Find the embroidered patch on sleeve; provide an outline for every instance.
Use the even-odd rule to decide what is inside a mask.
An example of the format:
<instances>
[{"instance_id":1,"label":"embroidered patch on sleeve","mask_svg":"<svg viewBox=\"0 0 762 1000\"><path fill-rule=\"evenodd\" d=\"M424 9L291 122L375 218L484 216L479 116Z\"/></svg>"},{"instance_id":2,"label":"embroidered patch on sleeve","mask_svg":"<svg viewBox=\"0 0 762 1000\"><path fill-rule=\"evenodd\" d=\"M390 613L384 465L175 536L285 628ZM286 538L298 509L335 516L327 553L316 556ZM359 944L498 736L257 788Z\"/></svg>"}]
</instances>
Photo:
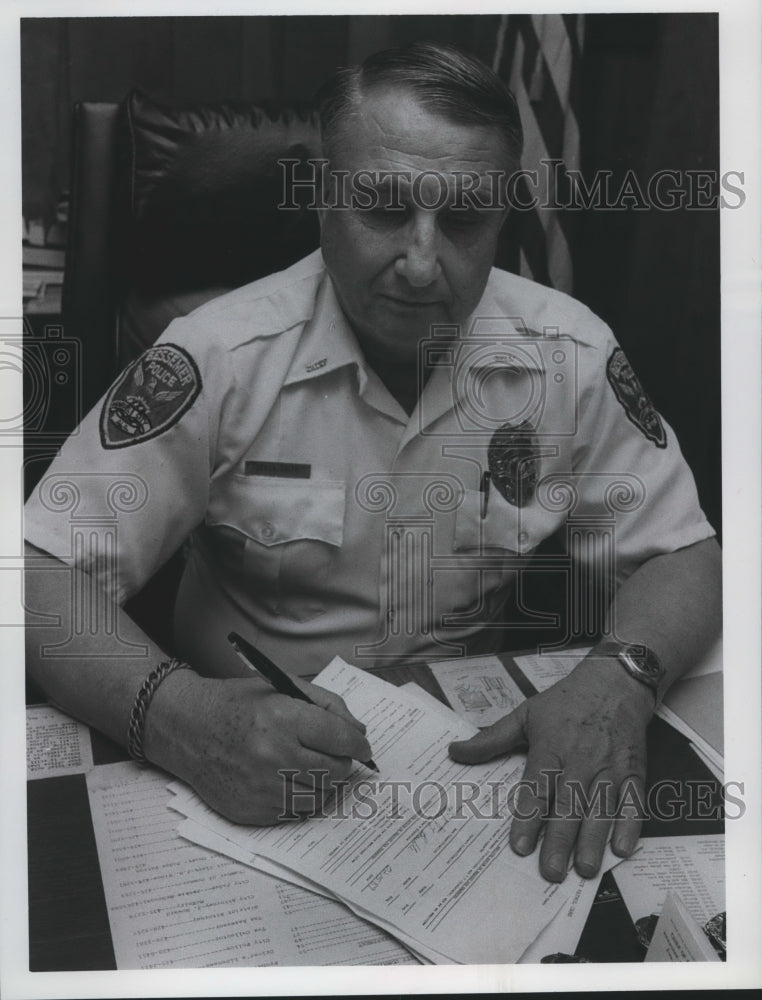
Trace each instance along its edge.
<instances>
[{"instance_id":1,"label":"embroidered patch on sleeve","mask_svg":"<svg viewBox=\"0 0 762 1000\"><path fill-rule=\"evenodd\" d=\"M176 424L194 403L201 390L201 378L195 363L189 354L181 348L171 344L161 344L149 349L120 375L107 394L101 413L100 432L102 446L106 449L120 448L146 441L158 436Z\"/></svg>"},{"instance_id":2,"label":"embroidered patch on sleeve","mask_svg":"<svg viewBox=\"0 0 762 1000\"><path fill-rule=\"evenodd\" d=\"M521 508L527 506L534 497L539 474L538 451L536 439L530 424L526 421L516 425L507 422L500 426L494 433L488 447L488 464L492 483L501 495L513 506Z\"/></svg>"},{"instance_id":3,"label":"embroidered patch on sleeve","mask_svg":"<svg viewBox=\"0 0 762 1000\"><path fill-rule=\"evenodd\" d=\"M660 448L666 448L667 440L665 428L659 415L639 381L621 348L615 348L607 363L607 378L618 400L624 409L629 420L650 440Z\"/></svg>"}]
</instances>

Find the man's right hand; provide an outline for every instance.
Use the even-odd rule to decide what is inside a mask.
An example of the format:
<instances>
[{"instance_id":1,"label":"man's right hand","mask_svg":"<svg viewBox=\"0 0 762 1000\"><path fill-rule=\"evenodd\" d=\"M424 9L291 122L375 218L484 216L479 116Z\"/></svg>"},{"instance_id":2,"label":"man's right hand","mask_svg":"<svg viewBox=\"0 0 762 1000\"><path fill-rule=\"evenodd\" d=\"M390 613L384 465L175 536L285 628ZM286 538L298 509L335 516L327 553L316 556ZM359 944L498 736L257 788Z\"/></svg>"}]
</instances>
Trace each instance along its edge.
<instances>
[{"instance_id":1,"label":"man's right hand","mask_svg":"<svg viewBox=\"0 0 762 1000\"><path fill-rule=\"evenodd\" d=\"M264 688L255 678L210 679L182 669L169 675L158 688L147 714L144 745L148 759L186 781L214 809L233 822L263 826L318 811L331 782L346 779L355 761L372 757L363 724L350 714L342 699L318 686L294 678L316 704L311 705Z\"/></svg>"},{"instance_id":2,"label":"man's right hand","mask_svg":"<svg viewBox=\"0 0 762 1000\"><path fill-rule=\"evenodd\" d=\"M340 697L298 678L293 679L316 704L311 705L275 692L253 675L224 679L203 677L188 669L172 671L157 687L146 713L143 747L148 759L191 785L210 806L234 822L263 826L318 810L324 794L311 770L327 774L323 787L347 777L354 760L368 760L371 754L363 725L350 714ZM75 592L90 593L97 582L81 570L74 570L47 553L27 544L26 601L34 616L26 628L28 673L55 705L123 745L135 696L151 670L168 657L116 603L116 595L103 593L103 607L110 611L102 620L116 622L109 633L97 631L80 636L83 646L81 658L55 655L71 627L71 595ZM142 646L146 655L135 655Z\"/></svg>"}]
</instances>

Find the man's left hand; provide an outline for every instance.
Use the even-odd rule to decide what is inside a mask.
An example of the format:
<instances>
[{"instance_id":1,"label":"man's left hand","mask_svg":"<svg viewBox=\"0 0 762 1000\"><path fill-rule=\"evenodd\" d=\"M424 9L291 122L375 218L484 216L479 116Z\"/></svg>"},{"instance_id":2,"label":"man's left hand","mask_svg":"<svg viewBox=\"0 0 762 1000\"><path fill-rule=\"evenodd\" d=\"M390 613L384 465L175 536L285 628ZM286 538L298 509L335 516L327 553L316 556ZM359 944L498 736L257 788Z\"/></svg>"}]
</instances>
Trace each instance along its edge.
<instances>
[{"instance_id":1,"label":"man's left hand","mask_svg":"<svg viewBox=\"0 0 762 1000\"><path fill-rule=\"evenodd\" d=\"M612 850L620 857L629 857L637 844L642 820L646 766L646 729L654 709L654 694L648 687L628 676L611 657L596 656L593 651L565 678L546 691L523 702L513 712L468 740L451 743L450 754L455 761L477 764L520 747L528 747L526 768L513 808L510 842L514 852L525 856L535 849L543 823L546 829L540 853L540 872L548 881L559 882L565 878L573 851L575 871L587 878L598 873L613 818Z\"/></svg>"}]
</instances>

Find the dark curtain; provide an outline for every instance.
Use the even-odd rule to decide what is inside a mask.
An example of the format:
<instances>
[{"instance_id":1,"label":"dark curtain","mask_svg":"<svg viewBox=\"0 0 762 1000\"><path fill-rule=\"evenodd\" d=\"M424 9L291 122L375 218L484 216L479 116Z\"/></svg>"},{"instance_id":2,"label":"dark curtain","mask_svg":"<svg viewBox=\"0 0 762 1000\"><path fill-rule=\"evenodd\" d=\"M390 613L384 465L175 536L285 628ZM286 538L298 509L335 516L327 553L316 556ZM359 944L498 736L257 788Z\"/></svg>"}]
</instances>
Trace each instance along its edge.
<instances>
[{"instance_id":1,"label":"dark curtain","mask_svg":"<svg viewBox=\"0 0 762 1000\"><path fill-rule=\"evenodd\" d=\"M609 323L657 407L674 428L695 475L704 510L718 532L721 526L720 323L720 210L686 206L671 212L660 209L582 212L575 254L575 295ZM716 14L587 16L582 121L582 174L592 179L596 171L611 170L614 190L631 168L643 189L658 170L678 171L685 189L705 183L687 172L702 171L708 179L719 172L719 97L718 22ZM704 201L711 203L717 184L704 185Z\"/></svg>"}]
</instances>

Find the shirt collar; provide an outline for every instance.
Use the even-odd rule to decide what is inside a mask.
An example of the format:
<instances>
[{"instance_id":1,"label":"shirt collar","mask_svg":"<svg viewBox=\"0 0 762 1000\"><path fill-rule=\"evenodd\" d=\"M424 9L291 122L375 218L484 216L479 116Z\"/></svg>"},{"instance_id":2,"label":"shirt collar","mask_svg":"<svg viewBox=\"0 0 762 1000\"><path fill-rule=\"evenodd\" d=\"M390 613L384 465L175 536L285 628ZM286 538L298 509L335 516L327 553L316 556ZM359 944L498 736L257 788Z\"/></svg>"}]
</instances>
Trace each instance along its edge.
<instances>
[{"instance_id":1,"label":"shirt collar","mask_svg":"<svg viewBox=\"0 0 762 1000\"><path fill-rule=\"evenodd\" d=\"M489 370L502 370L509 374L521 375L526 372L544 373L546 369L544 358L543 342L546 338L541 332L528 328L521 316L506 316L506 303L498 300L492 280L489 280L479 303L465 324L465 331L462 335L459 366Z\"/></svg>"},{"instance_id":2,"label":"shirt collar","mask_svg":"<svg viewBox=\"0 0 762 1000\"><path fill-rule=\"evenodd\" d=\"M492 287L492 281L489 282L477 307L464 325L459 339L457 364L480 369L499 370L518 375L525 371L545 372L545 366L540 346L544 335L528 328L520 317L506 317L504 303L499 303ZM314 312L304 329L284 384L289 385L317 377L353 363L357 367L360 392L364 390L368 378L365 358L338 301L332 282L325 271L317 292ZM443 340L442 350L449 353L450 345Z\"/></svg>"},{"instance_id":3,"label":"shirt collar","mask_svg":"<svg viewBox=\"0 0 762 1000\"><path fill-rule=\"evenodd\" d=\"M462 327L456 345L443 337L440 359L422 394L426 401L422 413L420 402L418 420L409 421L406 434L413 437L415 424L428 425L454 407L454 394L473 379L481 380L491 372L500 371L507 375L519 378L545 372L544 349L548 346L546 337L537 331L528 329L521 318L506 316L506 304L497 298L490 280L477 307ZM306 323L283 385L302 383L349 365L356 365L359 395L366 395L370 404L403 422L407 420L401 408L388 392L378 390L378 379L369 379L367 363L354 333L341 308L329 275L325 271L317 291L313 315ZM450 384L456 369L458 388Z\"/></svg>"},{"instance_id":4,"label":"shirt collar","mask_svg":"<svg viewBox=\"0 0 762 1000\"><path fill-rule=\"evenodd\" d=\"M360 393L364 390L367 379L366 363L356 338L348 323L339 303L329 275L325 271L317 292L313 315L306 323L293 358L284 385L290 385L318 377L342 367L353 364L357 366Z\"/></svg>"}]
</instances>

